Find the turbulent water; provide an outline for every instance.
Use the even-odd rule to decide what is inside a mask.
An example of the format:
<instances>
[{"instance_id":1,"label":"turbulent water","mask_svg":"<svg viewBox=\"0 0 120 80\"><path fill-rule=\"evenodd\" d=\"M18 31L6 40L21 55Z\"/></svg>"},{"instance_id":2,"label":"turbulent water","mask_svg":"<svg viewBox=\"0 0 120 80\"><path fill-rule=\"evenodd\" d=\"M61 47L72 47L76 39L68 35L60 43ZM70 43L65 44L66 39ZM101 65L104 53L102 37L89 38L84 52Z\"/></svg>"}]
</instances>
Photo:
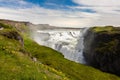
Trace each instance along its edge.
<instances>
[{"instance_id":1,"label":"turbulent water","mask_svg":"<svg viewBox=\"0 0 120 80\"><path fill-rule=\"evenodd\" d=\"M84 49L83 42L83 35L85 31L86 30L80 29L82 30L78 29L80 30L70 30L64 29L62 30L37 30L34 32L34 36L33 37L35 41L41 45L44 45L52 48L60 52L64 55L64 57L70 60L81 63L85 63L84 60L82 52L83 54L83 47Z\"/></svg>"}]
</instances>

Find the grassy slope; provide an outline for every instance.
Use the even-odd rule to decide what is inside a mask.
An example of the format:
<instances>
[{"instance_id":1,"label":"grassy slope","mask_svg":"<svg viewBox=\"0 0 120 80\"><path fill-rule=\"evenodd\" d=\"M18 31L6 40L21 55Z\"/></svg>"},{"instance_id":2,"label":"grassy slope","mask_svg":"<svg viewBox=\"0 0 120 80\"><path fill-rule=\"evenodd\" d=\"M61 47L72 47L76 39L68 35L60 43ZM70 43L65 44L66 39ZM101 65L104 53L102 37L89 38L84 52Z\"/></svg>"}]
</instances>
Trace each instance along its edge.
<instances>
[{"instance_id":1,"label":"grassy slope","mask_svg":"<svg viewBox=\"0 0 120 80\"><path fill-rule=\"evenodd\" d=\"M0 42L1 40L0 47L0 78L3 80L13 80L11 79L20 80L61 80L59 79L64 80L120 80L120 78L116 76L110 74L104 73L91 67L86 66L81 64L78 64L74 62L64 59L64 57L58 52L47 47L41 46L36 43L32 40L25 36L24 37L24 48L22 48L19 42L15 40L11 39L9 39L1 35L0 36ZM37 58L38 60L38 61L34 63L30 58L30 57L26 55L24 54L28 54ZM48 67L49 65L51 67ZM47 64L48 66L46 66Z\"/></svg>"},{"instance_id":2,"label":"grassy slope","mask_svg":"<svg viewBox=\"0 0 120 80\"><path fill-rule=\"evenodd\" d=\"M0 30L0 79L3 80L67 80L68 78L61 72L47 66L42 64L40 64L37 62L33 62L29 56L27 56L27 54L24 50L24 49L19 42L19 41L12 39L10 39L2 35L2 33L7 33L12 30L7 28L3 29L5 30Z\"/></svg>"}]
</instances>

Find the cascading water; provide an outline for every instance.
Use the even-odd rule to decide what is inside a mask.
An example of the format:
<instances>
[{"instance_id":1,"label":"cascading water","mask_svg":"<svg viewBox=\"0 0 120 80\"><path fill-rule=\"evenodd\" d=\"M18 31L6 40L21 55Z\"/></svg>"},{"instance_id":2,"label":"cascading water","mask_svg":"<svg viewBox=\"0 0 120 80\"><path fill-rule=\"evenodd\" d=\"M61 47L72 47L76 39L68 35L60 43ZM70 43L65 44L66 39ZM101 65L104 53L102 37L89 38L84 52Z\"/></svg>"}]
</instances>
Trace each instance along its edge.
<instances>
[{"instance_id":1,"label":"cascading water","mask_svg":"<svg viewBox=\"0 0 120 80\"><path fill-rule=\"evenodd\" d=\"M83 42L83 36L85 32L87 29L71 30L72 31L65 29L61 30L40 30L34 31L33 39L41 45L47 46L52 48L60 52L64 55L64 57L70 60L81 63L85 63L82 53L83 53L83 47L84 49Z\"/></svg>"},{"instance_id":2,"label":"cascading water","mask_svg":"<svg viewBox=\"0 0 120 80\"><path fill-rule=\"evenodd\" d=\"M78 42L75 49L76 49L76 54L78 54L78 56L77 59L78 57L77 62L79 62L85 64L86 63L83 56L84 43L84 36L86 32L89 28L84 28L81 33L79 37Z\"/></svg>"}]
</instances>

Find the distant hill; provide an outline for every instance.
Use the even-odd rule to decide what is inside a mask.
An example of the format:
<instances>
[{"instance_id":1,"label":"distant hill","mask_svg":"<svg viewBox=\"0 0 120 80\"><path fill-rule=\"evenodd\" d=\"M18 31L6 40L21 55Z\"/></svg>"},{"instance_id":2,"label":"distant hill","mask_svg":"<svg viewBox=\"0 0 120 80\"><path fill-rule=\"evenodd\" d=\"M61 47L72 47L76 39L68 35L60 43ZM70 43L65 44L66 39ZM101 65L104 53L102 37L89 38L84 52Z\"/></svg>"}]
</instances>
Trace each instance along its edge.
<instances>
[{"instance_id":1,"label":"distant hill","mask_svg":"<svg viewBox=\"0 0 120 80\"><path fill-rule=\"evenodd\" d=\"M0 22L7 24L9 24L17 28L20 27L24 25L32 27L35 27L38 29L43 30L49 30L62 29L67 29L78 30L83 28L79 28L69 27L62 27L52 26L48 24L33 24L29 22L19 21L14 21L8 20L0 19ZM34 29L35 29L36 28L34 28Z\"/></svg>"}]
</instances>

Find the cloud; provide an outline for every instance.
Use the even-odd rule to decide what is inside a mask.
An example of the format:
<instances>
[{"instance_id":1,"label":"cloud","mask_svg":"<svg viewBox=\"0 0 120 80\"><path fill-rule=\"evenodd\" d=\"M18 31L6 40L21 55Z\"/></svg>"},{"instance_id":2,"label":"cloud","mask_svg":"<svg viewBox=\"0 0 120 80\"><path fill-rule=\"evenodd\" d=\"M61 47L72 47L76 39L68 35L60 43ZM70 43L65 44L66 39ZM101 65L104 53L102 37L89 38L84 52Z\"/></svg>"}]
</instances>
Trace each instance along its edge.
<instances>
[{"instance_id":1,"label":"cloud","mask_svg":"<svg viewBox=\"0 0 120 80\"><path fill-rule=\"evenodd\" d=\"M29 8L36 5L34 5L34 4L26 2L25 0L0 0L0 7L13 8L15 9L20 8Z\"/></svg>"},{"instance_id":2,"label":"cloud","mask_svg":"<svg viewBox=\"0 0 120 80\"><path fill-rule=\"evenodd\" d=\"M88 9L92 10L96 12L96 14L100 15L99 16L95 21L93 19L94 23L93 21L91 25L112 25L119 26L120 24L119 23L120 19L119 14L120 16L120 11L119 13L120 7L119 9L120 5L120 1L116 0L71 0L74 2L80 5L78 6L70 7L73 9Z\"/></svg>"},{"instance_id":3,"label":"cloud","mask_svg":"<svg viewBox=\"0 0 120 80\"><path fill-rule=\"evenodd\" d=\"M113 4L112 6L112 2L107 3L108 0L104 0L98 1L98 3L97 4L96 0L72 0L76 3L80 5L80 6L67 6L67 9L53 9L41 7L32 3L27 2L24 0L8 0L8 5L13 7L3 6L1 6L0 9L0 18L5 19L15 20L20 21L28 21L37 24L48 24L56 26L65 27L86 27L100 25L119 25L119 18L120 20L119 13L119 7L116 6L119 6L119 0L118 3L114 2L113 2L114 6ZM3 1L5 2L4 0L0 0L0 5ZM16 4L19 4L17 8L16 9ZM55 5L57 8L57 5L53 4L48 4L51 5ZM11 4L11 3L15 3L12 6ZM83 6L81 7L81 4L85 6ZM91 11L95 11L96 12L91 12ZM113 1L112 0L109 0L109 1ZM91 2L92 1L94 2ZM102 1L104 2L101 2ZM98 4L99 3L101 4Z\"/></svg>"},{"instance_id":4,"label":"cloud","mask_svg":"<svg viewBox=\"0 0 120 80\"><path fill-rule=\"evenodd\" d=\"M36 24L48 24L56 26L71 27L82 27L89 26L91 24L91 20L95 20L97 15L98 16L100 15L94 14L83 12L81 12L76 10L74 11L70 10L66 10L58 9L59 10L51 9L47 9L39 6L35 6L34 4L30 6L33 6L29 8L23 8L21 7L20 9L20 7L16 9L13 8L3 7L0 8L1 13L0 14L0 18L5 19L10 19L20 21L29 21ZM24 3L28 5L30 3ZM21 3L21 2L18 3L23 4L24 2Z\"/></svg>"},{"instance_id":5,"label":"cloud","mask_svg":"<svg viewBox=\"0 0 120 80\"><path fill-rule=\"evenodd\" d=\"M21 21L29 21L36 24L49 24L57 26L72 27L72 26L75 27L80 27L89 26L90 23L91 25L91 19L95 20L98 15L96 14L87 13L83 12L76 11L76 12L69 11L59 10L55 10L47 9L40 7L32 7L34 8L18 9L2 8L0 8L1 14L0 12L1 17L0 18L7 19L9 19Z\"/></svg>"},{"instance_id":6,"label":"cloud","mask_svg":"<svg viewBox=\"0 0 120 80\"><path fill-rule=\"evenodd\" d=\"M97 25L103 26L108 25L112 25L120 27L120 21L119 23L120 19L120 15L118 14L109 14L109 15L104 13L103 15L102 13L98 20L94 21L94 23L92 25L96 26Z\"/></svg>"},{"instance_id":7,"label":"cloud","mask_svg":"<svg viewBox=\"0 0 120 80\"><path fill-rule=\"evenodd\" d=\"M90 6L110 6L108 7L113 6L120 6L120 1L118 0L74 0L72 1L78 4L82 4Z\"/></svg>"},{"instance_id":8,"label":"cloud","mask_svg":"<svg viewBox=\"0 0 120 80\"><path fill-rule=\"evenodd\" d=\"M72 1L80 5L82 4L84 7L97 11L99 13L117 13L116 10L120 10L119 8L120 6L120 1L118 0L74 0Z\"/></svg>"}]
</instances>

